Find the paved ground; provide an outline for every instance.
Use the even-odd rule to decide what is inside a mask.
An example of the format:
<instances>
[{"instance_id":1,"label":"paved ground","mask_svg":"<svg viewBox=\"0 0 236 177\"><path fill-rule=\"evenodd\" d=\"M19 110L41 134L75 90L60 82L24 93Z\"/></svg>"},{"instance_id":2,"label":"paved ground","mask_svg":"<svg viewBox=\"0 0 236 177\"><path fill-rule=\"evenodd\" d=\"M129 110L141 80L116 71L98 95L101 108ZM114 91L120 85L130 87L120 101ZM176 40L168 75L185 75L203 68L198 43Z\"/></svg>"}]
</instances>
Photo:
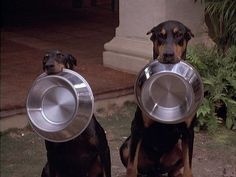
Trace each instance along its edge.
<instances>
[{"instance_id":1,"label":"paved ground","mask_svg":"<svg viewBox=\"0 0 236 177\"><path fill-rule=\"evenodd\" d=\"M134 77L136 76L103 67L102 60L103 45L114 37L115 28L118 26L118 14L111 11L108 7L99 6L94 7L78 9L71 11L46 12L39 14L36 13L29 16L23 14L9 18L8 24L3 26L1 30L1 82L0 91L1 103L0 108L1 112L23 108L25 104L25 100L29 89L33 81L42 71L41 60L46 51L53 49L59 49L75 56L78 61L78 65L75 70L85 77L91 86L96 98L101 99L104 95L109 97L109 93L114 93L113 96L118 94L124 95L132 92Z\"/></svg>"}]
</instances>

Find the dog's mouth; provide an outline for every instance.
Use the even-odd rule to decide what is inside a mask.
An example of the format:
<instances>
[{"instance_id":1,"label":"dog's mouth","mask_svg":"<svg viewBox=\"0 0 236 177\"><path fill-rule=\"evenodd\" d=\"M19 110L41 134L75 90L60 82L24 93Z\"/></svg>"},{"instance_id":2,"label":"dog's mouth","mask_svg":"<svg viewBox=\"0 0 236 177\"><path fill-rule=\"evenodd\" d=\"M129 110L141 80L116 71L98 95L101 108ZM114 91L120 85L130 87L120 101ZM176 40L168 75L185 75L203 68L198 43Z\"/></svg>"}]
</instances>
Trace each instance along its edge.
<instances>
[{"instance_id":1,"label":"dog's mouth","mask_svg":"<svg viewBox=\"0 0 236 177\"><path fill-rule=\"evenodd\" d=\"M62 72L64 67L58 66L57 65L52 67L47 67L45 70L45 71L47 74L48 75L58 74L58 73Z\"/></svg>"},{"instance_id":2,"label":"dog's mouth","mask_svg":"<svg viewBox=\"0 0 236 177\"><path fill-rule=\"evenodd\" d=\"M46 72L45 73L48 75L58 74L57 73L57 71L56 73L54 69L48 69L44 71Z\"/></svg>"},{"instance_id":3,"label":"dog's mouth","mask_svg":"<svg viewBox=\"0 0 236 177\"><path fill-rule=\"evenodd\" d=\"M157 59L160 63L167 64L175 64L181 61L181 59L179 58L172 58L174 57L170 58L158 57Z\"/></svg>"},{"instance_id":4,"label":"dog's mouth","mask_svg":"<svg viewBox=\"0 0 236 177\"><path fill-rule=\"evenodd\" d=\"M45 71L47 75L54 75L59 73L63 71L62 70L58 70L50 69Z\"/></svg>"}]
</instances>

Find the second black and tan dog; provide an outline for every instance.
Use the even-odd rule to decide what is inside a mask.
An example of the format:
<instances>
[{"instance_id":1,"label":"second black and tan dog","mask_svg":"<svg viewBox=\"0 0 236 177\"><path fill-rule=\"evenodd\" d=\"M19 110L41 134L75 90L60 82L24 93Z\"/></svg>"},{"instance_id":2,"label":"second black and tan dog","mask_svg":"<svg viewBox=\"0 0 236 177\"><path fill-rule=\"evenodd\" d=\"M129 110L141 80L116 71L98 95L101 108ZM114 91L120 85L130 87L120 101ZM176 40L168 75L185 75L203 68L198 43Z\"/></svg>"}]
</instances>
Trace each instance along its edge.
<instances>
[{"instance_id":1,"label":"second black and tan dog","mask_svg":"<svg viewBox=\"0 0 236 177\"><path fill-rule=\"evenodd\" d=\"M149 177L158 177L162 174L167 173L169 177L192 177L191 164L192 158L194 137L193 122L195 115L191 117L185 122L177 124L164 124L154 121L146 116L138 106L131 126L131 134L125 141L120 148L120 156L122 162L127 169L127 176L130 177L144 176ZM187 44L193 35L189 28L177 21L166 21L152 28L147 34L151 34L151 40L153 43L153 59L158 60L163 63L175 63L186 58L186 52Z\"/></svg>"},{"instance_id":2,"label":"second black and tan dog","mask_svg":"<svg viewBox=\"0 0 236 177\"><path fill-rule=\"evenodd\" d=\"M45 140L45 144L47 152L47 162L42 172L41 177L111 177L111 169L110 152L104 129L100 126L94 115L93 116L87 128L78 136L70 141L57 143ZM68 54L64 54L57 50L48 53L44 56L43 61L43 67L44 71L48 74L56 74L62 71L63 68L71 69L72 71L76 63L76 59L72 55Z\"/></svg>"}]
</instances>

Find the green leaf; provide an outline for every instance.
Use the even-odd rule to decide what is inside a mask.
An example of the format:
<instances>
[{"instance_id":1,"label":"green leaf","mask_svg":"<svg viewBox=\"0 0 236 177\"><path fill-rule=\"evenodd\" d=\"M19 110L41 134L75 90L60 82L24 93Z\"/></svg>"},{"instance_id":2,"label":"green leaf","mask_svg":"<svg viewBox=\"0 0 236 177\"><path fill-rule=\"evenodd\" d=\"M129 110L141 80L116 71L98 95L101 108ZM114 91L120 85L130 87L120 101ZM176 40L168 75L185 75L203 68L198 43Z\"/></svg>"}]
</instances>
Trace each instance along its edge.
<instances>
[{"instance_id":1,"label":"green leaf","mask_svg":"<svg viewBox=\"0 0 236 177\"><path fill-rule=\"evenodd\" d=\"M201 114L201 116L206 116L206 115L211 113L211 108L209 102L210 101L204 98L203 101L203 103L199 108L197 112L197 116L198 118Z\"/></svg>"},{"instance_id":2,"label":"green leaf","mask_svg":"<svg viewBox=\"0 0 236 177\"><path fill-rule=\"evenodd\" d=\"M236 90L236 80L227 79L231 86ZM236 93L235 92L235 94L236 94Z\"/></svg>"},{"instance_id":3,"label":"green leaf","mask_svg":"<svg viewBox=\"0 0 236 177\"><path fill-rule=\"evenodd\" d=\"M202 78L204 84L212 86L215 86L214 80L212 80L209 78Z\"/></svg>"},{"instance_id":4,"label":"green leaf","mask_svg":"<svg viewBox=\"0 0 236 177\"><path fill-rule=\"evenodd\" d=\"M229 130L230 129L233 127L233 123L232 119L228 118L226 120L226 126Z\"/></svg>"}]
</instances>

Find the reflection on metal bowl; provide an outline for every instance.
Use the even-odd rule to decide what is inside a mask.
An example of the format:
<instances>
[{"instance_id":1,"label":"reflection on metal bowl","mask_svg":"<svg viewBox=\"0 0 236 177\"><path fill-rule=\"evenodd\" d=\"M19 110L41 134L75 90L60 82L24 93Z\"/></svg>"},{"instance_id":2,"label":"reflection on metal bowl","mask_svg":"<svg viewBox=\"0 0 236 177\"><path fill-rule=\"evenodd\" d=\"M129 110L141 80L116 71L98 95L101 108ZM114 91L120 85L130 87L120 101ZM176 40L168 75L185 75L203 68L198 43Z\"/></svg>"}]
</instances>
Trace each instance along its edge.
<instances>
[{"instance_id":1,"label":"reflection on metal bowl","mask_svg":"<svg viewBox=\"0 0 236 177\"><path fill-rule=\"evenodd\" d=\"M163 64L156 60L150 63L144 67L138 75L135 85L135 94L139 105L142 111L145 112L148 117L159 122L170 124L183 122L191 116L193 116L196 112L202 100L204 91L203 90L203 86L201 78L199 74L191 65L184 61L174 64Z\"/></svg>"},{"instance_id":2,"label":"reflection on metal bowl","mask_svg":"<svg viewBox=\"0 0 236 177\"><path fill-rule=\"evenodd\" d=\"M29 121L33 129L42 137L47 140L55 142L62 142L70 140L79 135L88 125L92 117L94 104L94 99L92 91L88 83L82 76L75 72L67 69L65 69L57 75L47 75L44 73L37 78L33 84L28 94L26 106L28 115Z\"/></svg>"}]
</instances>

